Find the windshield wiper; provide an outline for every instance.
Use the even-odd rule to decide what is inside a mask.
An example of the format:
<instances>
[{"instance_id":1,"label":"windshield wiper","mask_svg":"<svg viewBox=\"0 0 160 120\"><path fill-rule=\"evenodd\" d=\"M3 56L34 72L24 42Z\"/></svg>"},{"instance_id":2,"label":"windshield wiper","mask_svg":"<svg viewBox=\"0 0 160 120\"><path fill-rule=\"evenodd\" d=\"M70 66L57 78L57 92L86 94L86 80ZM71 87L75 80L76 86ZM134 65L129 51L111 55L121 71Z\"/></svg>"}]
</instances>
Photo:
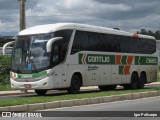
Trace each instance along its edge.
<instances>
[{"instance_id":1,"label":"windshield wiper","mask_svg":"<svg viewBox=\"0 0 160 120\"><path fill-rule=\"evenodd\" d=\"M17 74L19 71L20 66L24 63L22 62L23 63L19 64L16 70Z\"/></svg>"}]
</instances>

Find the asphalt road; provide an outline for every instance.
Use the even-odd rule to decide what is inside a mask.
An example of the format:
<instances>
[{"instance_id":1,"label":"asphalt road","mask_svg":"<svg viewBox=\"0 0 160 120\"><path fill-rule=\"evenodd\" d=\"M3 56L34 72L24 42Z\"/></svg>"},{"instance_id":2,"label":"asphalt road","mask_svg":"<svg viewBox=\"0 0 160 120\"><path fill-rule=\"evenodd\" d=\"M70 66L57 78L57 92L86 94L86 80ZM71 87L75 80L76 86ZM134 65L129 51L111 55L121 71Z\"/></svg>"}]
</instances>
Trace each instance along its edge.
<instances>
[{"instance_id":1,"label":"asphalt road","mask_svg":"<svg viewBox=\"0 0 160 120\"><path fill-rule=\"evenodd\" d=\"M43 120L160 120L160 117L155 118L149 117L140 117L138 118L134 117L135 114L142 113L146 114L146 112L150 114L149 110L150 111L160 111L160 106L159 101L160 103L160 97L154 97L150 98L146 98L135 100L129 100L118 102L106 103L91 105L80 106L74 107L61 108L45 110L46 111L50 111L50 115L54 115L56 111L60 116L64 116L62 117L51 117L41 118ZM114 112L113 116L111 117L101 117L103 116L95 117L99 115L99 113L106 113L106 114L102 114L104 115L108 114L110 111ZM131 110L135 112L132 112L132 117L116 117L117 115L122 116L125 114L129 114ZM69 112L70 115L80 116L78 117L64 117L66 116L65 111ZM29 118L29 120L35 120L40 119L40 118ZM18 118L11 118L11 120L21 120ZM8 118L3 118L3 120L8 120ZM156 112L151 112L152 114L156 114ZM89 117L91 116L96 116L94 117ZM160 112L157 114L160 115ZM121 112L116 112L119 111ZM143 112L144 110L145 112ZM24 119L26 119L25 117ZM127 111L129 112L126 112ZM141 112L138 112L139 111ZM43 112L42 113L43 115ZM85 116L87 117L84 117Z\"/></svg>"},{"instance_id":2,"label":"asphalt road","mask_svg":"<svg viewBox=\"0 0 160 120\"><path fill-rule=\"evenodd\" d=\"M90 105L78 106L62 108L50 109L44 111L48 111L77 111L160 111L160 96L156 96L158 97L142 98L144 99L128 100L122 101L107 103L96 104ZM43 111L45 110L41 110Z\"/></svg>"},{"instance_id":3,"label":"asphalt road","mask_svg":"<svg viewBox=\"0 0 160 120\"><path fill-rule=\"evenodd\" d=\"M133 120L138 118L133 117L140 114L143 113L147 115L146 112L146 110L148 114L156 115L156 114L160 116L160 112L158 114L155 112L148 112L151 111L160 111L160 101L160 97L153 97L151 98L146 98L135 100L130 100L118 102L106 103L101 104L89 105L73 107L61 108L45 110L48 111L52 111L54 112L50 114L53 114L57 111L63 114L63 112L61 111L72 111L68 114L77 114L75 115L80 117L80 118L76 118L78 120L82 117L85 116L95 116L91 118L86 117L88 118L86 119L97 120L115 120L119 119L126 120ZM74 118L58 117L53 119L64 120L62 119L69 120L74 120L75 118ZM159 120L160 118L156 118L148 117L147 119L146 117L145 120L150 120L154 119L155 120ZM131 117L124 118L120 117L115 117L118 116L128 116L125 114L129 114ZM107 118L106 116L108 115L105 115L111 112L112 111L110 118ZM98 113L104 113L105 117L104 117L99 116L102 115ZM144 120L143 119L145 118L144 117L142 118L142 117L137 119ZM134 112L130 112L131 111L136 111ZM50 118L47 119L50 120ZM121 112L116 112L119 111ZM140 111L142 112L137 112ZM98 116L100 117L96 117L97 116ZM115 116L114 118L112 117ZM127 110L128 112L126 112ZM64 113L65 116L65 112ZM90 112L91 111L93 112Z\"/></svg>"}]
</instances>

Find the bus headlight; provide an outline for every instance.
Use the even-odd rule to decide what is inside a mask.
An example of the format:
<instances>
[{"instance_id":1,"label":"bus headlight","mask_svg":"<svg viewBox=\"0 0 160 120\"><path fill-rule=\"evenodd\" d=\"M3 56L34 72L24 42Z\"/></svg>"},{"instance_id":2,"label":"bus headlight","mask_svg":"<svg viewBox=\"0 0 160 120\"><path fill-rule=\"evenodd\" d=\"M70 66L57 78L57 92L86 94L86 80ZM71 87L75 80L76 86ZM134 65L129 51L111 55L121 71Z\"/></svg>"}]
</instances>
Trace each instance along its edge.
<instances>
[{"instance_id":1,"label":"bus headlight","mask_svg":"<svg viewBox=\"0 0 160 120\"><path fill-rule=\"evenodd\" d=\"M52 70L48 70L46 76L48 77L52 75L53 75L53 71Z\"/></svg>"},{"instance_id":2,"label":"bus headlight","mask_svg":"<svg viewBox=\"0 0 160 120\"><path fill-rule=\"evenodd\" d=\"M11 79L16 80L18 79L14 77L10 77Z\"/></svg>"}]
</instances>

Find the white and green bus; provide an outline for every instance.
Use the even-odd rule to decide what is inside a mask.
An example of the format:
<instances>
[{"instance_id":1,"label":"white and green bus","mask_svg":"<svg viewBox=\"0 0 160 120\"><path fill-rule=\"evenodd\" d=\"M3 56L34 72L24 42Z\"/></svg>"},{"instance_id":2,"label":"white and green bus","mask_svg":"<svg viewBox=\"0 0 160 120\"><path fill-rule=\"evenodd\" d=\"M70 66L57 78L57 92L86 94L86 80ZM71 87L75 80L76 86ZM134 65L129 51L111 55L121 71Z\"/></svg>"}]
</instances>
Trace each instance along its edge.
<instances>
[{"instance_id":1,"label":"white and green bus","mask_svg":"<svg viewBox=\"0 0 160 120\"><path fill-rule=\"evenodd\" d=\"M145 87L143 86L147 83L153 82L157 80L157 62L158 62L156 50L156 42L155 37L136 34L129 33L124 31L101 27L89 25L72 23L59 23L57 24L41 25L29 28L24 30L20 32L17 36L13 50L12 56L10 77L11 85L12 89L27 90L34 90L39 95L44 95L48 90L52 90L54 89L59 90L63 89L68 91L68 93L77 93L80 91L80 87L85 86L98 86L100 90L106 90L115 89L117 85L121 85L125 88L136 89L140 89Z\"/></svg>"}]
</instances>

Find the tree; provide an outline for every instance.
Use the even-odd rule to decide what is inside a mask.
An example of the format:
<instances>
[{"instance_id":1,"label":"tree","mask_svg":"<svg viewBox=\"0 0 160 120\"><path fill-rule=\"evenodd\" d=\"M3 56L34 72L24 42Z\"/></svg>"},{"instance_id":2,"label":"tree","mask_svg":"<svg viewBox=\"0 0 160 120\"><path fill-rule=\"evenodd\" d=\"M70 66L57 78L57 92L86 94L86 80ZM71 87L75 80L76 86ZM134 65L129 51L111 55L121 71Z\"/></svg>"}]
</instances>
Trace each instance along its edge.
<instances>
[{"instance_id":1,"label":"tree","mask_svg":"<svg viewBox=\"0 0 160 120\"><path fill-rule=\"evenodd\" d=\"M3 37L3 39L1 36L0 41L0 47L3 47L4 44L11 41L14 41L14 39L7 38L7 39Z\"/></svg>"},{"instance_id":2,"label":"tree","mask_svg":"<svg viewBox=\"0 0 160 120\"><path fill-rule=\"evenodd\" d=\"M136 32L139 34L147 35L147 31L144 29L140 29L142 30Z\"/></svg>"},{"instance_id":3,"label":"tree","mask_svg":"<svg viewBox=\"0 0 160 120\"><path fill-rule=\"evenodd\" d=\"M148 30L148 31L144 29L140 29L142 30L136 32L139 34L148 35L153 36L158 40L160 40L160 31L156 30L158 31L154 32L152 30Z\"/></svg>"}]
</instances>

